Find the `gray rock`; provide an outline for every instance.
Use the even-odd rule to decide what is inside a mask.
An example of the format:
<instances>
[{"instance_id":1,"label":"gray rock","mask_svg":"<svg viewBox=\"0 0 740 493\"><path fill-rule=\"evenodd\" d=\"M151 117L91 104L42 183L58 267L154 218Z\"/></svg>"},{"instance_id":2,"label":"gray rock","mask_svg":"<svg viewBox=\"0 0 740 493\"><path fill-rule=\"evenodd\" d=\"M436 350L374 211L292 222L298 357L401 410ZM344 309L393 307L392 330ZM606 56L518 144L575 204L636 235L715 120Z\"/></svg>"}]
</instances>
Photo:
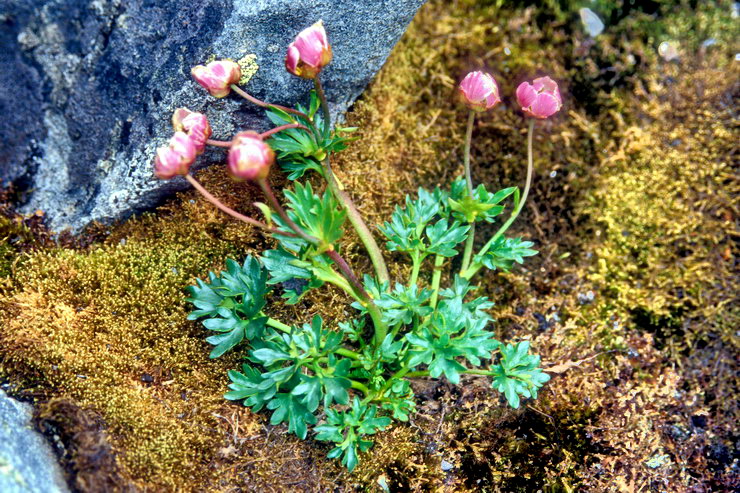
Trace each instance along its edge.
<instances>
[{"instance_id":1,"label":"gray rock","mask_svg":"<svg viewBox=\"0 0 740 493\"><path fill-rule=\"evenodd\" d=\"M244 128L267 129L263 113L234 95L219 101L211 97L190 78L189 69L213 56L240 59L254 53L259 70L244 88L259 98L289 106L304 99L313 84L290 75L284 69L285 50L297 32L323 18L334 52L334 60L322 76L334 115L344 112L376 73L424 0L82 0L0 0L0 64L4 67L0 74L0 181L13 182L26 191L23 211L44 210L52 229L78 231L92 220L110 222L155 205L172 191L187 187L183 179L161 182L152 176L152 161L156 148L169 139L171 111L180 106L208 113L216 138L227 138ZM223 151L213 150L199 160L204 165L223 161Z\"/></svg>"},{"instance_id":2,"label":"gray rock","mask_svg":"<svg viewBox=\"0 0 740 493\"><path fill-rule=\"evenodd\" d=\"M0 491L4 493L49 493L69 491L65 482L62 472L50 447L42 435L34 430L31 423L32 409L29 405L13 400L0 389Z\"/></svg>"}]
</instances>

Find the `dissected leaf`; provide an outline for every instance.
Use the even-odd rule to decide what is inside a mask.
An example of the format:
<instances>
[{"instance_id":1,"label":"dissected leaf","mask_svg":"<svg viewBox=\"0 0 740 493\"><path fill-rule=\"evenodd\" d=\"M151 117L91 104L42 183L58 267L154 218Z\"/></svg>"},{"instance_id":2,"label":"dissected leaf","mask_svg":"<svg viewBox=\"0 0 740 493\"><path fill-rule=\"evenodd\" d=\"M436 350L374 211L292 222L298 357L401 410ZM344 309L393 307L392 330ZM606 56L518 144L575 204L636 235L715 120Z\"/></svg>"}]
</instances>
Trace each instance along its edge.
<instances>
[{"instance_id":1,"label":"dissected leaf","mask_svg":"<svg viewBox=\"0 0 740 493\"><path fill-rule=\"evenodd\" d=\"M506 271L510 270L515 262L522 264L524 257L536 255L538 251L531 249L533 243L529 241L522 241L521 238L506 238L501 236L494 242L486 253L482 257L476 256L474 261L483 265L490 269L500 269Z\"/></svg>"},{"instance_id":2,"label":"dissected leaf","mask_svg":"<svg viewBox=\"0 0 740 493\"><path fill-rule=\"evenodd\" d=\"M539 356L529 354L529 341L523 341L513 345L509 344L500 346L501 354L500 362L492 367L493 375L493 387L504 394L509 404L514 408L518 408L520 404L520 396L536 398L538 389L551 378L539 368L540 360Z\"/></svg>"}]
</instances>

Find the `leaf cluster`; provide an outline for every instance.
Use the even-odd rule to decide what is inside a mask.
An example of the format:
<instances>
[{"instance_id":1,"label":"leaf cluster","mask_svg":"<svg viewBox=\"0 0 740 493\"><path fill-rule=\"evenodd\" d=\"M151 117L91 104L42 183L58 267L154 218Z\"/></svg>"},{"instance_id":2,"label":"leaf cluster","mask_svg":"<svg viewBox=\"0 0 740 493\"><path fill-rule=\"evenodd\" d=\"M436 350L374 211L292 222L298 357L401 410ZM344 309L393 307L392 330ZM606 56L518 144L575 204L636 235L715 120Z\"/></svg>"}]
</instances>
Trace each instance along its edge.
<instances>
[{"instance_id":1,"label":"leaf cluster","mask_svg":"<svg viewBox=\"0 0 740 493\"><path fill-rule=\"evenodd\" d=\"M488 192L484 184L480 184L473 191L472 198L468 191L465 180L461 178L453 182L448 199L448 203L454 218L461 222L471 223L480 221L493 222L504 210L504 206L500 204L509 196L514 195L514 209L519 203L519 193L517 187L511 187L500 190L495 193Z\"/></svg>"},{"instance_id":2,"label":"leaf cluster","mask_svg":"<svg viewBox=\"0 0 740 493\"><path fill-rule=\"evenodd\" d=\"M418 199L413 200L407 195L405 207L397 206L391 216L391 220L384 223L380 230L388 240L387 247L390 251L395 251L407 253L416 261L422 261L425 257L434 254L446 257L454 257L457 253L456 247L466 239L469 226L457 220L450 221L450 210L446 204L446 196L439 189L429 192L423 189L419 189Z\"/></svg>"},{"instance_id":3,"label":"leaf cluster","mask_svg":"<svg viewBox=\"0 0 740 493\"><path fill-rule=\"evenodd\" d=\"M311 91L308 109L300 104L295 108L309 118L302 117L275 107L270 107L266 112L267 117L274 125L279 126L294 123L299 123L308 129L295 128L282 131L271 136L268 142L271 147L276 151L278 162L291 180L295 180L302 177L307 171L312 170L323 175L322 161L329 155L346 149L348 143L357 138L349 136L358 129L354 127L337 127L332 130L319 110L320 106L320 101L315 91Z\"/></svg>"},{"instance_id":4,"label":"leaf cluster","mask_svg":"<svg viewBox=\"0 0 740 493\"><path fill-rule=\"evenodd\" d=\"M226 260L226 270L217 275L210 271L208 275L209 283L198 279L196 285L187 287L190 297L186 299L197 308L188 315L189 321L207 317L202 322L206 329L218 333L207 338L207 342L215 346L210 354L210 358L216 358L233 348L245 339L253 340L262 336L267 318L261 315L268 289L266 281L267 277L258 260L250 255L246 257L243 266L231 259Z\"/></svg>"},{"instance_id":5,"label":"leaf cluster","mask_svg":"<svg viewBox=\"0 0 740 493\"><path fill-rule=\"evenodd\" d=\"M276 233L277 247L263 253L261 259L249 255L242 265L228 259L225 270L188 288L194 309L189 318L202 319L205 327L216 334L206 338L214 347L210 357L217 357L246 340L242 371L231 370L227 399L241 402L255 411L271 411L271 424L285 423L289 431L304 439L312 428L318 440L334 443L327 456L339 459L350 471L356 467L361 453L372 445L371 436L386 428L392 420L407 421L415 410L414 394L408 376L444 377L456 385L465 373L491 377L493 388L503 393L511 407L519 407L522 398L534 398L549 376L541 371L539 356L529 354L529 343L503 344L494 337L489 310L494 304L484 296L477 296L469 280L456 274L449 286L419 285L415 276L409 283L383 283L365 274L363 284L387 332L375 340L367 299L358 297L326 253L342 236L346 214L330 193L316 194L310 184L298 184L285 192L287 216L318 242ZM503 212L503 201L512 195L516 205L519 192L512 188L490 193L481 185L471 198L459 179L449 192L419 190L418 198L407 197L404 207L398 207L380 229L386 237L388 249L410 255L416 273L429 255L442 259L454 257L474 221L492 221ZM329 282L354 295L357 317L337 322L337 329L327 328L317 314L309 324L288 327L265 316L265 299L274 285L282 287L282 296L288 304L295 304L309 291ZM536 253L531 242L500 236L476 260L489 269L507 269ZM290 230L284 219L271 218L284 231ZM307 109L316 125L322 124L313 107Z\"/></svg>"},{"instance_id":6,"label":"leaf cluster","mask_svg":"<svg viewBox=\"0 0 740 493\"><path fill-rule=\"evenodd\" d=\"M504 271L510 271L515 261L522 265L524 257L536 255L538 251L532 249L533 242L528 241L524 241L520 238L507 238L501 236L493 242L491 246L485 254L474 257L474 262L480 263L491 270L500 269Z\"/></svg>"},{"instance_id":7,"label":"leaf cluster","mask_svg":"<svg viewBox=\"0 0 740 493\"><path fill-rule=\"evenodd\" d=\"M538 389L542 387L551 377L539 368L540 356L529 354L529 341L523 341L514 345L508 344L501 347L500 359L498 363L492 367L493 383L493 388L503 393L510 405L514 408L518 408L520 404L520 396L531 398L536 398Z\"/></svg>"},{"instance_id":8,"label":"leaf cluster","mask_svg":"<svg viewBox=\"0 0 740 493\"><path fill-rule=\"evenodd\" d=\"M348 389L352 386L348 376L353 362L337 353L343 337L342 333L325 329L321 317L315 316L310 324L305 324L300 327L291 327L290 332L279 332L271 328L266 331L263 339L254 343L248 357L249 363L243 364L243 372L229 371L231 391L224 396L230 400L240 400L256 412L265 407L272 411L271 424L287 423L289 431L302 438L306 437L308 426L318 422L315 414L321 402L327 409L335 403L344 405L349 402Z\"/></svg>"},{"instance_id":9,"label":"leaf cluster","mask_svg":"<svg viewBox=\"0 0 740 493\"><path fill-rule=\"evenodd\" d=\"M279 248L263 252L262 260L269 274L268 285L281 284L284 292L283 296L289 304L295 304L311 289L320 287L327 282L346 285L346 281L333 269L333 261L323 253L343 236L343 227L346 217L346 212L340 208L333 196L327 191L320 196L314 192L310 183L304 185L296 183L294 190L286 190L287 208L286 212L289 218L309 235L319 240L319 245L314 245L300 237L275 234L275 238L279 241ZM274 217L275 222L284 230L289 231L290 227L279 217Z\"/></svg>"}]
</instances>

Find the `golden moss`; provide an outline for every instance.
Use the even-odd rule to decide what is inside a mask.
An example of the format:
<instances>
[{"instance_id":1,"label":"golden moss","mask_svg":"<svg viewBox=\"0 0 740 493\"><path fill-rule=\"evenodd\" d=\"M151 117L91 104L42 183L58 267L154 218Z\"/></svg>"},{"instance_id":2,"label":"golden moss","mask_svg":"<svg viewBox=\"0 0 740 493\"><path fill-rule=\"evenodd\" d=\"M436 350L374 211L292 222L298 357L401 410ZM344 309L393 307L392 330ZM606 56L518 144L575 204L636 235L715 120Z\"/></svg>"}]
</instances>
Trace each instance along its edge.
<instances>
[{"instance_id":1,"label":"golden moss","mask_svg":"<svg viewBox=\"0 0 740 493\"><path fill-rule=\"evenodd\" d=\"M162 225L171 222L148 217L137 222L147 238L131 236L94 247L83 253L62 249L34 255L15 279L20 289L4 303L3 345L11 350L4 362L5 369L25 368L28 375L38 376L56 391L100 412L109 425L128 475L144 484L178 485L173 476L204 473L193 468L203 459L203 450L211 448L218 438L212 429L215 419L210 414L223 404L219 395L225 365L207 361L205 344L193 324L186 322L182 291L195 275L201 275L226 256L242 255L244 250L223 240L216 240L190 221L180 221L181 227L166 229Z\"/></svg>"},{"instance_id":2,"label":"golden moss","mask_svg":"<svg viewBox=\"0 0 740 493\"><path fill-rule=\"evenodd\" d=\"M733 182L731 156L736 136L731 128L732 108L727 103L733 89L727 82L728 73L716 70L699 70L666 87L664 75L654 81L650 92L661 96L646 97L642 108L653 122L648 126L631 126L625 129L619 150L605 160L594 174L595 184L592 194L580 206L595 224L590 233L596 236L595 264L590 271L590 279L603 287L604 294L621 310L643 316L646 324L678 324L689 312L699 310L702 325L729 336L737 325L737 318L722 319L737 298L732 288L734 255L732 237L737 208L737 183ZM702 333L696 330L686 333L687 337Z\"/></svg>"}]
</instances>

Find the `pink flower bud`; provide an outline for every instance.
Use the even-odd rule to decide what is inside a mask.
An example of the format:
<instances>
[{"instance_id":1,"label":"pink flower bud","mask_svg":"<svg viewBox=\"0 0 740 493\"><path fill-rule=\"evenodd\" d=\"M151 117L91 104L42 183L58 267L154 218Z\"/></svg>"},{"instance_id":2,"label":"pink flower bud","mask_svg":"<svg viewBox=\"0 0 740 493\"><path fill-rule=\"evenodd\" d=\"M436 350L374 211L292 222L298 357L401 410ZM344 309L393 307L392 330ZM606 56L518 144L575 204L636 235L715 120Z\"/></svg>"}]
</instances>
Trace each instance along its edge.
<instances>
[{"instance_id":1,"label":"pink flower bud","mask_svg":"<svg viewBox=\"0 0 740 493\"><path fill-rule=\"evenodd\" d=\"M177 175L184 175L188 174L190 166L195 162L196 156L196 146L188 135L183 132L177 131L170 140L168 146L159 148L156 156L154 165L155 169L155 175L162 179L169 179Z\"/></svg>"},{"instance_id":2,"label":"pink flower bud","mask_svg":"<svg viewBox=\"0 0 740 493\"><path fill-rule=\"evenodd\" d=\"M317 77L322 68L330 63L332 59L332 53L322 21L321 20L299 33L294 42L289 45L285 62L286 68L289 72L297 76L308 79L313 79Z\"/></svg>"},{"instance_id":3,"label":"pink flower bud","mask_svg":"<svg viewBox=\"0 0 740 493\"><path fill-rule=\"evenodd\" d=\"M524 82L518 86L516 93L517 99L524 112L535 118L545 119L559 111L562 105L562 100L557 83L547 76L535 79L532 83Z\"/></svg>"},{"instance_id":4,"label":"pink flower bud","mask_svg":"<svg viewBox=\"0 0 740 493\"><path fill-rule=\"evenodd\" d=\"M210 137L212 133L207 117L203 113L192 112L186 108L179 108L173 113L172 122L175 131L181 132L185 132L195 145L197 154L201 154L205 150L206 142Z\"/></svg>"},{"instance_id":5,"label":"pink flower bud","mask_svg":"<svg viewBox=\"0 0 740 493\"><path fill-rule=\"evenodd\" d=\"M480 71L476 71L468 74L462 81L459 86L459 91L463 101L470 109L480 112L490 109L501 101L498 86L494 78L490 74Z\"/></svg>"},{"instance_id":6,"label":"pink flower bud","mask_svg":"<svg viewBox=\"0 0 740 493\"><path fill-rule=\"evenodd\" d=\"M191 69L191 74L196 81L207 90L213 96L217 98L222 98L226 96L230 93L230 86L239 82L241 75L241 70L238 64L230 60L226 59L211 62L206 65L200 65L196 66Z\"/></svg>"},{"instance_id":7,"label":"pink flower bud","mask_svg":"<svg viewBox=\"0 0 740 493\"><path fill-rule=\"evenodd\" d=\"M269 174L270 167L275 162L275 154L268 144L264 142L258 133L251 131L245 131L237 134L234 138L231 145L228 156L228 171L234 178L252 181L266 178Z\"/></svg>"}]
</instances>

